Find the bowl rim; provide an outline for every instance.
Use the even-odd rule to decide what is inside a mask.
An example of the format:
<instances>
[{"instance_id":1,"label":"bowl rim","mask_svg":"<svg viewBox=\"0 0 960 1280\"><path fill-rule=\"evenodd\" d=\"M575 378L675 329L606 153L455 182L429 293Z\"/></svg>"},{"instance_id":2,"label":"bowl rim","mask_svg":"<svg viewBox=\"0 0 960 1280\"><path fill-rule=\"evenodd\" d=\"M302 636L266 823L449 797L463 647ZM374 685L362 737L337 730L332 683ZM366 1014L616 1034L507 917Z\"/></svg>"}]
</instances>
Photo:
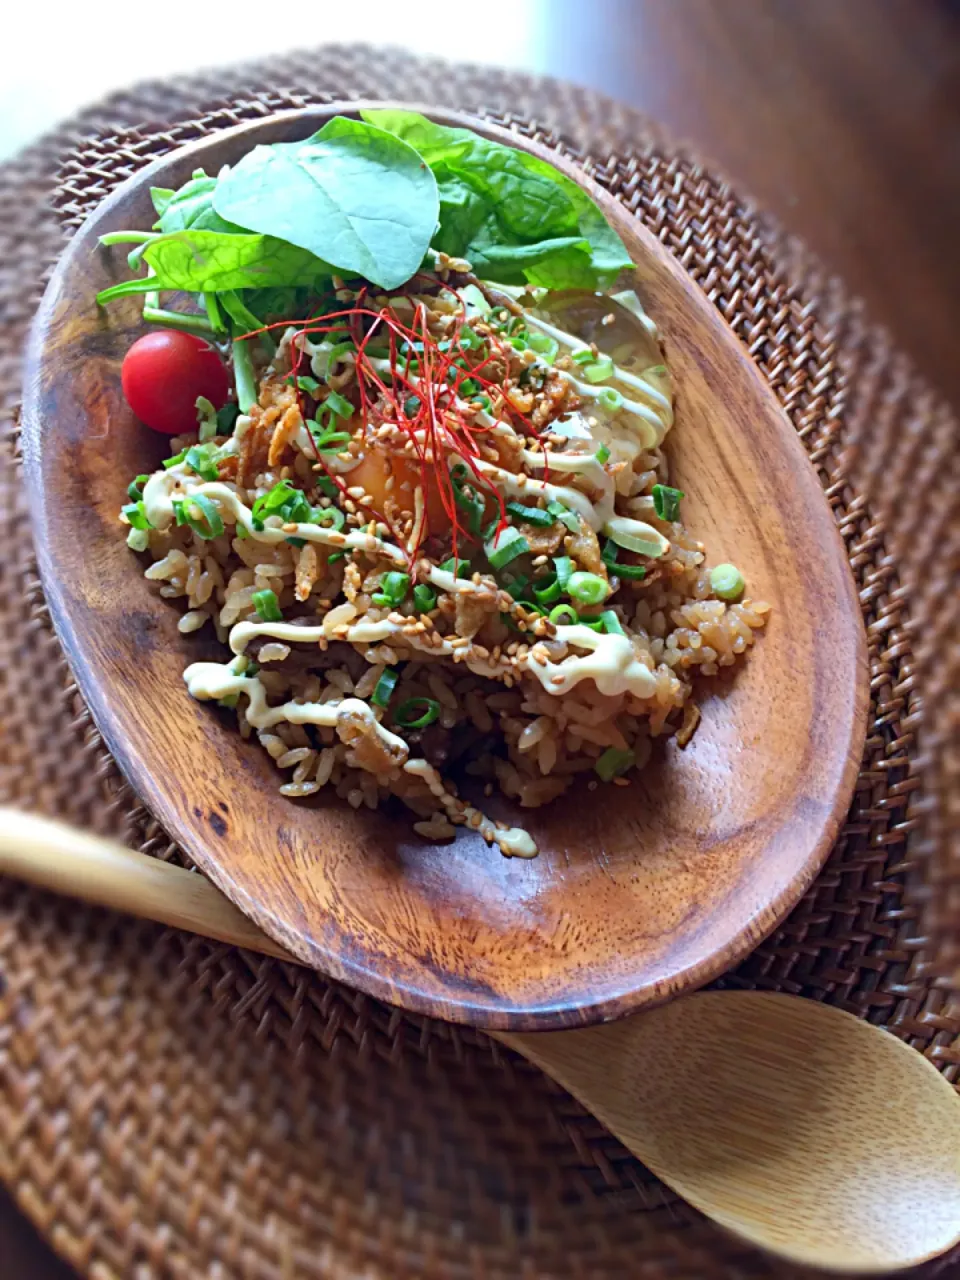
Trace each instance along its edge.
<instances>
[{"instance_id":1,"label":"bowl rim","mask_svg":"<svg viewBox=\"0 0 960 1280\"><path fill-rule=\"evenodd\" d=\"M817 877L838 836L858 776L869 711L869 677L866 636L858 608L855 621L857 682L851 693L848 743L836 800L812 851L777 895L762 900L722 945L653 981L627 982L597 1000L528 1002L528 1007L518 1008L464 991L438 996L407 981L398 984L368 962L313 940L307 946L287 922L228 875L221 858L206 855L197 834L172 806L164 806L148 763L128 749L105 689L93 672L73 624L65 592L42 535L44 488L40 465L41 415L38 404L38 371L44 354L44 335L59 286L74 263L82 235L109 216L131 191L140 188L171 165L232 139L248 137L252 147L262 129L356 113L362 109L387 107L417 111L438 122L473 129L526 151L532 140L473 113L424 104L365 98L345 99L281 111L217 131L156 158L121 183L91 211L59 257L31 327L28 343L22 413L24 473L31 496L30 510L40 575L57 636L82 694L107 747L143 804L220 889L266 932L324 975L345 983L370 996L410 1012L490 1030L531 1031L564 1029L609 1021L664 1002L709 983L741 961L780 925ZM693 306L709 312L737 347L756 385L758 396L765 400L805 465L813 469L790 421L740 339L675 258L644 225L566 155L549 146L551 163L590 195L607 215L613 210L660 261ZM849 604L856 608L856 591L838 529L833 530L846 570Z\"/></svg>"}]
</instances>

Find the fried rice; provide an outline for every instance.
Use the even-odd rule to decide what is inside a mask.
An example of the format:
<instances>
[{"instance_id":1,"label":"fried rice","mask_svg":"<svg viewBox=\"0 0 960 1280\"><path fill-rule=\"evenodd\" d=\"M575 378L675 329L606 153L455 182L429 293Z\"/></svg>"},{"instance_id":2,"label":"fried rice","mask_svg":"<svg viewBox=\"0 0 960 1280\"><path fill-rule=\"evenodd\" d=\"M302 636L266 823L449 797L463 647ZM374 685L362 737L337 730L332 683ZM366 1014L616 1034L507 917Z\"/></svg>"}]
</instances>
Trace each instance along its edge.
<instances>
[{"instance_id":1,"label":"fried rice","mask_svg":"<svg viewBox=\"0 0 960 1280\"><path fill-rule=\"evenodd\" d=\"M223 663L193 662L184 673L190 694L234 709L242 736L257 738L277 766L282 795L299 800L327 789L358 810L397 797L414 813L414 830L429 841L451 838L459 824L475 829L507 855L532 856L537 848L528 833L487 817L481 796L500 792L522 809L545 805L572 787L623 785L648 762L654 739L674 733L684 746L697 726L695 682L737 662L765 623L766 604L714 588L703 547L682 525L662 446L673 420L671 388L652 325L633 296L592 301L602 314L593 343L569 333L553 312L533 293L494 293L468 275L467 263L441 263L438 274L391 296L342 288L323 310L253 337L258 403L226 435L207 412L198 435L176 439L173 462L140 482L149 528L130 530L130 544L149 558L146 577L182 606L181 633L212 630L230 651ZM607 362L602 327L629 312L637 323L637 349Z\"/></svg>"}]
</instances>

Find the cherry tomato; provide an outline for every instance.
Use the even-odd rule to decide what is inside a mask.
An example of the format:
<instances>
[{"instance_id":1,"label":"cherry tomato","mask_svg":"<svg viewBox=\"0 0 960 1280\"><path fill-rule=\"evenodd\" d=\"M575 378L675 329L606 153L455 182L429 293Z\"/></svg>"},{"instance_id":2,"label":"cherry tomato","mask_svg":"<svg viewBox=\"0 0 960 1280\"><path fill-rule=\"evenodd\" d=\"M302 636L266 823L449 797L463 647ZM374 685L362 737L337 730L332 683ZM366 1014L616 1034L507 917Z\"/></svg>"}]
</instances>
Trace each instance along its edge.
<instances>
[{"instance_id":1,"label":"cherry tomato","mask_svg":"<svg viewBox=\"0 0 960 1280\"><path fill-rule=\"evenodd\" d=\"M125 398L136 415L147 426L164 434L175 435L191 431L197 426L196 399L203 396L219 409L228 399L230 386L228 374L215 348L197 336L176 330L164 330L151 333L137 340L128 351L122 364L121 381Z\"/></svg>"}]
</instances>

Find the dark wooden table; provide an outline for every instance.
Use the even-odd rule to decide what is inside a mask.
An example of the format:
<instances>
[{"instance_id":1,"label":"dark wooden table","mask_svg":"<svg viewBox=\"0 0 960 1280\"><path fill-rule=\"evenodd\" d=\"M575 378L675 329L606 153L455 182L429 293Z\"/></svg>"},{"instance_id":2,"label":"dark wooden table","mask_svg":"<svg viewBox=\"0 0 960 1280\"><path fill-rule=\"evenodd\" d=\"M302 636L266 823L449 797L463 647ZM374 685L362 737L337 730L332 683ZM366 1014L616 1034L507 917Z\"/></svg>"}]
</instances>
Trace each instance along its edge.
<instances>
[{"instance_id":1,"label":"dark wooden table","mask_svg":"<svg viewBox=\"0 0 960 1280\"><path fill-rule=\"evenodd\" d=\"M526 31L527 48L510 47L511 32L504 30L505 57L596 88L636 105L694 143L813 249L866 300L873 315L887 325L933 383L960 405L960 0L592 0L541 0ZM67 1280L72 1275L0 1193L0 1276L26 1280ZM450 57L470 53L469 14L449 10ZM368 38L359 13L355 38Z\"/></svg>"}]
</instances>

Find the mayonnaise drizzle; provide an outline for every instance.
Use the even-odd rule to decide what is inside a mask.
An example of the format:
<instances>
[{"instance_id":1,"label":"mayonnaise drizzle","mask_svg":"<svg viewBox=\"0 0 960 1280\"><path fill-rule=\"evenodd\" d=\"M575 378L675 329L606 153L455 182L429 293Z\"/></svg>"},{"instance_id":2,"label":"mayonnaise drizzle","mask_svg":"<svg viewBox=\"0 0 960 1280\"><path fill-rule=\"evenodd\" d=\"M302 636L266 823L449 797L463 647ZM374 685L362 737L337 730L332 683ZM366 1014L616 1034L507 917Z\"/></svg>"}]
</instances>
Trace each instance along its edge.
<instances>
[{"instance_id":1,"label":"mayonnaise drizzle","mask_svg":"<svg viewBox=\"0 0 960 1280\"><path fill-rule=\"evenodd\" d=\"M217 700L236 694L244 694L250 699L245 718L257 730L269 729L283 722L303 725L310 724L322 727L336 727L346 712L355 715L370 726L393 753L405 757L409 749L404 740L380 725L369 705L361 700L349 697L335 703L302 703L291 701L272 707L268 705L266 692L258 676L248 677L235 670L234 663L221 664L205 662L190 664L183 673L189 694L197 700Z\"/></svg>"},{"instance_id":2,"label":"mayonnaise drizzle","mask_svg":"<svg viewBox=\"0 0 960 1280\"><path fill-rule=\"evenodd\" d=\"M585 679L594 679L600 691L611 696L629 692L639 698L648 697L653 690L654 676L637 658L633 647L626 637L614 634L598 633L585 626L576 625L556 627L556 639L576 648L586 650L588 656L569 655L559 663L535 661L532 648L519 665L536 677L547 692L558 697ZM322 625L308 627L279 622L240 622L234 625L229 636L229 645L235 656L243 655L251 641L258 636L294 643L313 643L334 638L356 644L374 643L392 635L418 648L417 637L404 635L402 625L389 619L370 622L364 621L331 631ZM458 652L449 642L438 638L423 650L437 656L456 656L474 674L492 678L503 673L500 668L473 651L472 647L464 647Z\"/></svg>"},{"instance_id":3,"label":"mayonnaise drizzle","mask_svg":"<svg viewBox=\"0 0 960 1280\"><path fill-rule=\"evenodd\" d=\"M369 705L360 699L348 697L336 703L289 702L273 707L269 706L263 685L257 676L249 677L235 670L235 664L195 663L187 667L183 675L190 695L198 700L217 700L234 695L244 695L249 699L245 718L257 730L269 729L282 722L335 728L343 739L341 728L349 718L362 721L383 743L395 763L396 770L421 778L447 811L448 816L460 823L479 830L486 839L497 843L505 855L529 858L537 855L537 845L526 831L491 821L482 812L459 800L446 789L439 774L425 759L410 759L408 743L382 725Z\"/></svg>"},{"instance_id":4,"label":"mayonnaise drizzle","mask_svg":"<svg viewBox=\"0 0 960 1280\"><path fill-rule=\"evenodd\" d=\"M574 388L582 399L597 401L606 387L618 382L640 393L646 403L626 397L622 406L618 411L638 420L635 426L643 448L652 448L660 444L672 425L673 419L671 400L647 378L633 374L615 364L610 379L601 384L593 384L582 381L568 371L559 370L538 356L536 363L540 368L551 369ZM525 322L551 337L571 352L587 349L587 344L529 312L524 313Z\"/></svg>"},{"instance_id":5,"label":"mayonnaise drizzle","mask_svg":"<svg viewBox=\"0 0 960 1280\"><path fill-rule=\"evenodd\" d=\"M145 510L152 527L163 530L174 520L173 502L176 496L188 502L192 495L201 494L215 501L222 510L229 512L251 540L271 544L283 543L293 536L337 549L350 548L381 556L403 566L408 564L408 554L392 543L363 531L342 532L312 523L298 523L290 527L278 527L269 523L262 529L255 529L251 510L230 487L221 482L200 482L177 466L166 472L155 473L144 487ZM481 590L489 590L489 586L478 586L468 579L456 579L450 571L432 566L421 576L443 591L468 594Z\"/></svg>"},{"instance_id":6,"label":"mayonnaise drizzle","mask_svg":"<svg viewBox=\"0 0 960 1280\"><path fill-rule=\"evenodd\" d=\"M603 482L602 496L594 502L579 490L568 486L560 486L522 473L516 474L479 459L473 460L477 470L490 479L509 496L529 499L531 495L541 495L548 501L557 501L577 513L596 532L631 534L646 541L645 554L655 558L665 555L670 549L670 543L658 530L644 522L616 515L613 480L592 455L578 455L587 465L575 469L599 484ZM540 465L549 465L551 470L575 470L570 464L577 455L549 454L545 464L543 455L524 450L524 458L539 460ZM562 460L567 466L557 466Z\"/></svg>"},{"instance_id":7,"label":"mayonnaise drizzle","mask_svg":"<svg viewBox=\"0 0 960 1280\"><path fill-rule=\"evenodd\" d=\"M600 693L607 696L617 696L628 692L641 699L651 696L655 688L656 676L639 659L629 638L621 635L598 633L583 625L557 627L557 637L576 647L590 651L587 656L571 656L556 664L545 657L538 663L531 652L527 659L527 669L536 675L545 689L554 695L562 695L584 679L593 679Z\"/></svg>"}]
</instances>

